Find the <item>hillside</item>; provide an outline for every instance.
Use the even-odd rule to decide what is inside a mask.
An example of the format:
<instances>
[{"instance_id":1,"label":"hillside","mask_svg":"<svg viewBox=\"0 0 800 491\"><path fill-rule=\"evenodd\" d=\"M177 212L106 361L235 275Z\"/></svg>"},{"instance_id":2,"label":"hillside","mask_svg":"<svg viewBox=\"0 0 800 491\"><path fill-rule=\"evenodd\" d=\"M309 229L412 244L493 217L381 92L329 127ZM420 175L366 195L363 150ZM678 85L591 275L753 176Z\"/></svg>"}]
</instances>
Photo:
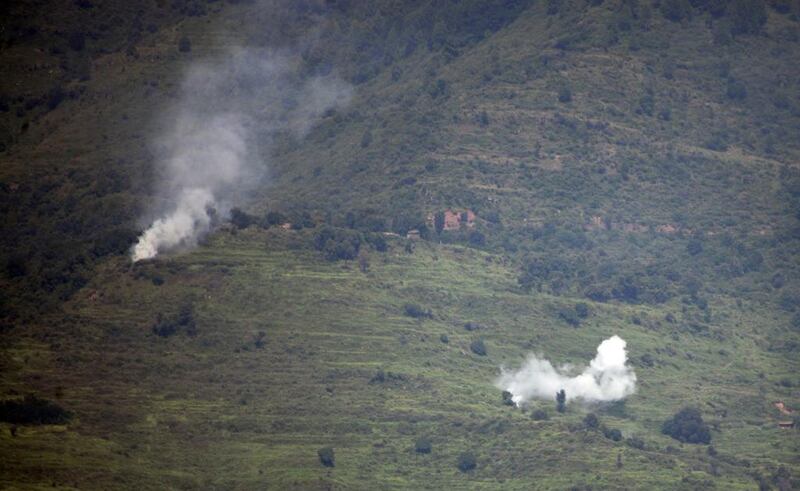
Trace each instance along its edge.
<instances>
[{"instance_id":1,"label":"hillside","mask_svg":"<svg viewBox=\"0 0 800 491\"><path fill-rule=\"evenodd\" d=\"M1 311L0 401L18 401L30 393L70 413L46 425L0 420L0 485L10 488L397 489L792 489L800 478L797 431L800 274L800 86L800 10L790 2L575 1L351 2L145 2L139 6L99 1L17 2L2 17L0 107ZM191 124L203 125L216 114L240 114L248 170L260 175L226 181L200 242L131 265L130 252L143 230L178 200L164 156L188 109ZM625 339L637 391L620 402L591 403L569 400L564 413L556 411L555 396L519 407L505 404L496 380L502 369L518 368L530 353L579 368L591 360L599 343L615 334ZM710 429L710 444L683 443L662 432L664 422L685 407L697 408ZM446 211L475 213L474 225L451 229ZM190 139L200 160L215 149L216 125L209 143ZM336 465L327 466L318 449L333 447ZM203 69L212 74L204 86L190 83ZM474 456L475 468L458 469L464 453ZM414 450L426 439L430 453Z\"/></svg>"}]
</instances>

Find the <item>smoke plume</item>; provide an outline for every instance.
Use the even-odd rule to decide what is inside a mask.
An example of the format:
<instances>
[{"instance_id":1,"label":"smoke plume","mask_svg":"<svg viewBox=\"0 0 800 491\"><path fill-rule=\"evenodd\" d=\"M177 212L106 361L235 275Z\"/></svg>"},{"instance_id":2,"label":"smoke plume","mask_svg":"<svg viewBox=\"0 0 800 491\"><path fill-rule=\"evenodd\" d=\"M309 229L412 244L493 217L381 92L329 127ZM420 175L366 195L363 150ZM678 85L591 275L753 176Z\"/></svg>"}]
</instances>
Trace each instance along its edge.
<instances>
[{"instance_id":1,"label":"smoke plume","mask_svg":"<svg viewBox=\"0 0 800 491\"><path fill-rule=\"evenodd\" d=\"M303 78L298 74L299 57L290 53L255 49L237 49L214 61L196 64L190 68L182 83L176 105L165 112L165 135L157 144L158 186L156 191L163 204L151 210L149 225L132 249L131 256L133 262L151 258L164 251L193 246L221 219L266 176L271 144L279 135L302 138L327 110L347 103L351 93L350 86L334 76Z\"/></svg>"},{"instance_id":2,"label":"smoke plume","mask_svg":"<svg viewBox=\"0 0 800 491\"><path fill-rule=\"evenodd\" d=\"M635 391L636 375L627 364L626 341L616 335L603 341L597 348L597 354L584 371L576 376L569 376L570 366L565 366L557 369L546 359L531 354L524 364L516 371L503 370L496 382L497 387L510 392L515 403L520 405L534 398L551 400L555 398L556 393L561 390L565 390L567 400L581 399L588 402L613 401L625 398Z\"/></svg>"}]
</instances>

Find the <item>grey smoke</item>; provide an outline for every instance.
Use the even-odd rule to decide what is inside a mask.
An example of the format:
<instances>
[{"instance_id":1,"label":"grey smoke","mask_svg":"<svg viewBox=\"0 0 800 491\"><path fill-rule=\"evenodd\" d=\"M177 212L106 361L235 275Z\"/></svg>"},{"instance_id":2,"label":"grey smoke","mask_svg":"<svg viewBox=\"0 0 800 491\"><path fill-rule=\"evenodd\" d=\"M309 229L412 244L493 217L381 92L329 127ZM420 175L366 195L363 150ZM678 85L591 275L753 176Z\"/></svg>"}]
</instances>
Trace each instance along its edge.
<instances>
[{"instance_id":1,"label":"grey smoke","mask_svg":"<svg viewBox=\"0 0 800 491\"><path fill-rule=\"evenodd\" d=\"M533 399L553 400L557 391L564 390L568 400L581 399L588 402L611 401L620 400L634 393L636 385L636 376L633 370L627 363L626 341L615 335L603 341L597 348L597 355L581 373L571 376L571 366L566 366L556 369L548 360L532 354L518 370L503 370L496 382L498 388L509 391L512 395L512 399L518 406Z\"/></svg>"},{"instance_id":2,"label":"grey smoke","mask_svg":"<svg viewBox=\"0 0 800 491\"><path fill-rule=\"evenodd\" d=\"M133 247L131 257L133 262L154 257L164 251L193 246L264 178L268 167L271 144L280 133L287 133L302 139L325 112L348 102L352 91L348 84L334 76L302 78L298 75L298 57L285 51L279 52L261 49L235 49L219 59L193 65L185 77L175 106L166 110L167 132L157 143L160 176L157 193L166 204L151 210L154 218Z\"/></svg>"}]
</instances>

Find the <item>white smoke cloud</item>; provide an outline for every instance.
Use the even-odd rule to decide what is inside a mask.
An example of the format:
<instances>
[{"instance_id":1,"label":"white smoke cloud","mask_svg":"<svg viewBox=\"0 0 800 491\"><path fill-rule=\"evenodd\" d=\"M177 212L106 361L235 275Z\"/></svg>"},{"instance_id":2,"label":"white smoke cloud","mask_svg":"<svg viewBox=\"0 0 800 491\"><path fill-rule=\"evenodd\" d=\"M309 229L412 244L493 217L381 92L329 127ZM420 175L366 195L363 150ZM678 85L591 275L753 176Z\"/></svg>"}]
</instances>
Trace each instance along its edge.
<instances>
[{"instance_id":1,"label":"white smoke cloud","mask_svg":"<svg viewBox=\"0 0 800 491\"><path fill-rule=\"evenodd\" d=\"M565 366L558 370L547 360L531 354L524 364L516 371L503 370L495 384L499 388L510 392L515 403L520 405L534 398L552 400L558 391L564 389L568 401L578 399L590 402L621 400L635 392L636 376L632 368L627 365L626 341L616 335L603 341L597 348L597 354L584 371L576 376L569 376L570 366Z\"/></svg>"},{"instance_id":2,"label":"white smoke cloud","mask_svg":"<svg viewBox=\"0 0 800 491\"><path fill-rule=\"evenodd\" d=\"M266 173L271 142L280 131L302 138L327 110L347 103L351 95L350 86L334 76L302 78L298 75L298 57L286 52L249 49L236 49L218 60L194 65L184 79L177 104L166 112L170 128L159 142L159 182L157 192L169 205L152 210L153 219L131 250L132 262L153 258L162 251L195 246L199 239L213 228L214 224L263 179Z\"/></svg>"}]
</instances>

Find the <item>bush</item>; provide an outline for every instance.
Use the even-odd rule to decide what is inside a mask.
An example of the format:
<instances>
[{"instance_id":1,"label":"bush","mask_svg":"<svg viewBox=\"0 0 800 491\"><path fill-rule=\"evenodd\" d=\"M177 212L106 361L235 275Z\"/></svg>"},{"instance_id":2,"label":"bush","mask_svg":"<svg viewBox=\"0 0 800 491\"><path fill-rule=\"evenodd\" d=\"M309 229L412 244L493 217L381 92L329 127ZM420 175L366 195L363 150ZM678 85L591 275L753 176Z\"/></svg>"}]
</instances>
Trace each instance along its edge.
<instances>
[{"instance_id":1,"label":"bush","mask_svg":"<svg viewBox=\"0 0 800 491\"><path fill-rule=\"evenodd\" d=\"M575 305L575 311L578 317L584 319L588 317L590 312L587 304L580 302Z\"/></svg>"},{"instance_id":2,"label":"bush","mask_svg":"<svg viewBox=\"0 0 800 491\"><path fill-rule=\"evenodd\" d=\"M449 342L449 338L446 334L442 334L440 337L440 341L445 344L448 344Z\"/></svg>"},{"instance_id":3,"label":"bush","mask_svg":"<svg viewBox=\"0 0 800 491\"><path fill-rule=\"evenodd\" d=\"M622 434L620 430L616 429L608 429L608 428L604 430L604 436L609 439L613 441L618 442L622 440Z\"/></svg>"},{"instance_id":4,"label":"bush","mask_svg":"<svg viewBox=\"0 0 800 491\"><path fill-rule=\"evenodd\" d=\"M563 308L558 310L558 317L564 321L568 324L573 327L580 327L580 320L576 312L572 309L567 308Z\"/></svg>"},{"instance_id":5,"label":"bush","mask_svg":"<svg viewBox=\"0 0 800 491\"><path fill-rule=\"evenodd\" d=\"M542 409L538 409L534 411L533 411L531 416L533 420L540 421L547 420L549 419L549 415L546 410Z\"/></svg>"},{"instance_id":6,"label":"bush","mask_svg":"<svg viewBox=\"0 0 800 491\"><path fill-rule=\"evenodd\" d=\"M335 467L334 453L334 449L330 447L323 447L318 450L318 456L320 461L323 466L328 467Z\"/></svg>"},{"instance_id":7,"label":"bush","mask_svg":"<svg viewBox=\"0 0 800 491\"><path fill-rule=\"evenodd\" d=\"M706 444L710 443L711 439L710 429L703 421L700 411L695 408L687 407L678 412L674 416L663 423L662 428L662 433L671 437L684 443L699 444L699 443Z\"/></svg>"},{"instance_id":8,"label":"bush","mask_svg":"<svg viewBox=\"0 0 800 491\"><path fill-rule=\"evenodd\" d=\"M470 344L471 351L477 355L482 356L486 356L487 352L486 347L482 339L477 339Z\"/></svg>"},{"instance_id":9,"label":"bush","mask_svg":"<svg viewBox=\"0 0 800 491\"><path fill-rule=\"evenodd\" d=\"M184 36L179 40L178 46L178 50L181 52L186 53L190 52L192 48L190 39L188 37Z\"/></svg>"},{"instance_id":10,"label":"bush","mask_svg":"<svg viewBox=\"0 0 800 491\"><path fill-rule=\"evenodd\" d=\"M588 413L585 417L583 421L585 427L589 429L597 429L599 426L599 420L597 416L593 413Z\"/></svg>"},{"instance_id":11,"label":"bush","mask_svg":"<svg viewBox=\"0 0 800 491\"><path fill-rule=\"evenodd\" d=\"M261 226L264 228L268 228L272 226L282 225L282 224L287 222L287 217L281 213L276 211L272 211L267 213L262 221Z\"/></svg>"},{"instance_id":12,"label":"bush","mask_svg":"<svg viewBox=\"0 0 800 491\"><path fill-rule=\"evenodd\" d=\"M477 464L475 456L472 453L467 452L460 454L457 464L458 469L462 472L467 472L473 469L475 469Z\"/></svg>"},{"instance_id":13,"label":"bush","mask_svg":"<svg viewBox=\"0 0 800 491\"><path fill-rule=\"evenodd\" d=\"M230 222L238 229L244 229L255 223L255 217L246 213L238 208L232 208L230 214Z\"/></svg>"},{"instance_id":14,"label":"bush","mask_svg":"<svg viewBox=\"0 0 800 491\"><path fill-rule=\"evenodd\" d=\"M732 78L729 78L727 85L726 94L729 99L734 100L742 100L746 99L747 95L747 89L743 83Z\"/></svg>"},{"instance_id":15,"label":"bush","mask_svg":"<svg viewBox=\"0 0 800 491\"><path fill-rule=\"evenodd\" d=\"M315 245L316 249L323 252L329 261L346 260L351 260L356 258L362 241L362 237L360 233L352 230L329 227L324 227L315 235Z\"/></svg>"},{"instance_id":16,"label":"bush","mask_svg":"<svg viewBox=\"0 0 800 491\"><path fill-rule=\"evenodd\" d=\"M16 424L44 425L49 424L65 424L71 417L70 413L58 405L32 395L28 395L23 400L8 400L0 403L0 421Z\"/></svg>"},{"instance_id":17,"label":"bush","mask_svg":"<svg viewBox=\"0 0 800 491\"><path fill-rule=\"evenodd\" d=\"M197 334L196 322L194 318L193 308L190 303L183 306L177 315L164 318L163 314L158 315L156 321L152 327L153 334L163 337L169 337L178 333L182 328L188 336L193 336Z\"/></svg>"},{"instance_id":18,"label":"bush","mask_svg":"<svg viewBox=\"0 0 800 491\"><path fill-rule=\"evenodd\" d=\"M565 85L559 89L558 98L559 102L564 103L571 102L572 98L572 93L569 87Z\"/></svg>"},{"instance_id":19,"label":"bush","mask_svg":"<svg viewBox=\"0 0 800 491\"><path fill-rule=\"evenodd\" d=\"M502 394L502 400L504 405L513 406L517 405L514 403L513 399L513 395L511 392L507 391L503 391Z\"/></svg>"},{"instance_id":20,"label":"bush","mask_svg":"<svg viewBox=\"0 0 800 491\"><path fill-rule=\"evenodd\" d=\"M404 315L414 318L434 318L430 310L425 310L420 306L416 304L409 303L404 305Z\"/></svg>"},{"instance_id":21,"label":"bush","mask_svg":"<svg viewBox=\"0 0 800 491\"><path fill-rule=\"evenodd\" d=\"M688 0L663 0L660 5L660 9L663 16L669 20L674 22L678 22L691 17L691 6Z\"/></svg>"},{"instance_id":22,"label":"bush","mask_svg":"<svg viewBox=\"0 0 800 491\"><path fill-rule=\"evenodd\" d=\"M695 256L699 254L703 251L703 246L701 241L697 239L693 239L688 242L686 247L687 251L690 255Z\"/></svg>"},{"instance_id":23,"label":"bush","mask_svg":"<svg viewBox=\"0 0 800 491\"><path fill-rule=\"evenodd\" d=\"M82 51L85 46L85 35L81 32L73 32L68 39L68 44L71 49L75 51Z\"/></svg>"},{"instance_id":24,"label":"bush","mask_svg":"<svg viewBox=\"0 0 800 491\"><path fill-rule=\"evenodd\" d=\"M415 445L415 452L422 454L427 454L431 453L432 447L431 441L427 438L423 437L416 440Z\"/></svg>"}]
</instances>

